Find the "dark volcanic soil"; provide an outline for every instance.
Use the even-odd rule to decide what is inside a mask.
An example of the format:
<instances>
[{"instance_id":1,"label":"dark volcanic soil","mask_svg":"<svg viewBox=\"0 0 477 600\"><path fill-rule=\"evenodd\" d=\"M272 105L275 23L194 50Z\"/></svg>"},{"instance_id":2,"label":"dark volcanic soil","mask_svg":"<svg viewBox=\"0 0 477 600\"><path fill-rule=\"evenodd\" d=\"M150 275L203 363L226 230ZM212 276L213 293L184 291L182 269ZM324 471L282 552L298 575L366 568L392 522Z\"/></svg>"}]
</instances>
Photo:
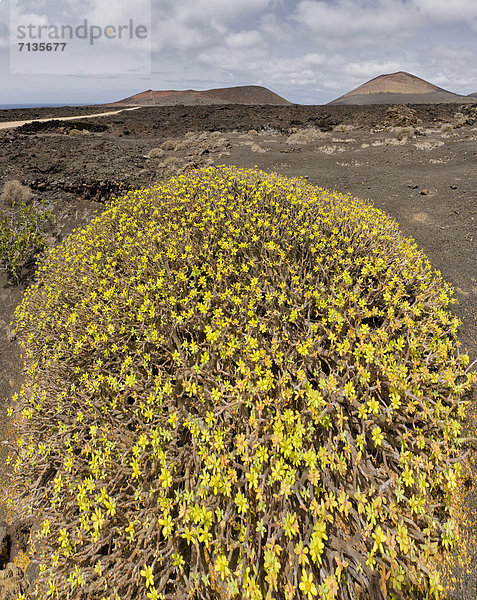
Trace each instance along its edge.
<instances>
[{"instance_id":1,"label":"dark volcanic soil","mask_svg":"<svg viewBox=\"0 0 477 600\"><path fill-rule=\"evenodd\" d=\"M65 116L76 116L109 111L114 110L106 105L95 105L93 106L83 106L73 107L69 106L61 107L42 107L34 108L4 109L0 110L0 123L7 121L11 121L50 118L58 119Z\"/></svg>"},{"instance_id":2,"label":"dark volcanic soil","mask_svg":"<svg viewBox=\"0 0 477 600\"><path fill-rule=\"evenodd\" d=\"M255 166L287 175L307 177L312 184L369 199L379 208L398 221L402 231L416 240L432 263L455 288L458 303L453 310L463 323L460 337L472 360L476 360L477 280L476 224L477 220L477 105L447 105L404 106L389 110L389 106L292 106L276 107L222 106L141 108L135 111L80 121L61 121L62 116L98 113L111 107L27 109L0 112L0 122L54 117L56 122L0 131L0 189L7 180L18 179L32 188L36 199L47 199L57 216L56 228L49 240L51 246L65 238L75 227L82 226L114 196L184 170L208 164L232 164L245 167ZM21 284L8 280L5 273L0 273L0 407L4 407L21 382L21 365L18 348L9 328L14 309L31 277L27 272ZM460 577L455 591L448 598L475 598L476 580L474 572L466 578ZM6 420L3 412L0 416L0 442ZM475 505L472 489L469 505Z\"/></svg>"}]
</instances>

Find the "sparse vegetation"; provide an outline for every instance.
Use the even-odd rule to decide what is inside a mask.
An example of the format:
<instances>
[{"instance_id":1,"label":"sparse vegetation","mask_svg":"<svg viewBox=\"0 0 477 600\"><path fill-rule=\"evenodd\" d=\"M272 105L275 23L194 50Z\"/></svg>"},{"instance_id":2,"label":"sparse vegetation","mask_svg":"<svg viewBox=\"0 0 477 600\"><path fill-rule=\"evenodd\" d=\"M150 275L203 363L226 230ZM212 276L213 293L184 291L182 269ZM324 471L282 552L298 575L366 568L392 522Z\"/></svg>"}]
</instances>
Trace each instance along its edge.
<instances>
[{"instance_id":1,"label":"sparse vegetation","mask_svg":"<svg viewBox=\"0 0 477 600\"><path fill-rule=\"evenodd\" d=\"M405 126L407 127L396 127L395 130L395 134L397 139L401 141L401 140L405 140L412 139L415 135L415 131L414 127L410 126Z\"/></svg>"},{"instance_id":2,"label":"sparse vegetation","mask_svg":"<svg viewBox=\"0 0 477 600\"><path fill-rule=\"evenodd\" d=\"M434 140L428 140L421 142L414 143L413 145L417 148L421 150L425 150L427 151L432 150L441 146L444 145L444 142L440 140L432 139Z\"/></svg>"},{"instance_id":3,"label":"sparse vegetation","mask_svg":"<svg viewBox=\"0 0 477 600\"><path fill-rule=\"evenodd\" d=\"M161 144L160 149L164 151L175 151L178 143L177 141L172 139L167 139L169 140L166 140Z\"/></svg>"},{"instance_id":4,"label":"sparse vegetation","mask_svg":"<svg viewBox=\"0 0 477 600\"><path fill-rule=\"evenodd\" d=\"M452 124L450 123L446 123L441 126L441 133L452 133L454 132L454 128Z\"/></svg>"},{"instance_id":5,"label":"sparse vegetation","mask_svg":"<svg viewBox=\"0 0 477 600\"><path fill-rule=\"evenodd\" d=\"M32 193L29 187L21 184L21 182L17 180L9 180L4 185L2 193L0 196L0 204L11 207L18 205L26 205L32 203Z\"/></svg>"},{"instance_id":6,"label":"sparse vegetation","mask_svg":"<svg viewBox=\"0 0 477 600\"><path fill-rule=\"evenodd\" d=\"M428 567L437 553L455 545L457 534L451 508L463 448L461 425L474 376L467 371L469 359L455 345L458 322L448 312L453 293L411 240L402 238L396 224L365 202L271 174L227 168L209 168L131 193L47 255L36 284L27 291L17 313L17 328L29 366L26 382L16 400L22 407L22 434L13 460L24 507L40 519L38 534L42 566L33 598L182 599L398 599L408 592L438 599L441 587L438 570Z\"/></svg>"},{"instance_id":7,"label":"sparse vegetation","mask_svg":"<svg viewBox=\"0 0 477 600\"><path fill-rule=\"evenodd\" d=\"M374 147L385 146L405 145L407 142L407 137L403 135L395 138L390 138L380 139L373 141L371 145ZM361 146L368 147L370 146L365 144Z\"/></svg>"},{"instance_id":8,"label":"sparse vegetation","mask_svg":"<svg viewBox=\"0 0 477 600\"><path fill-rule=\"evenodd\" d=\"M167 177L176 174L178 174L181 169L185 166L185 160L181 160L181 159L175 156L166 156L162 162L158 166L163 171L162 176Z\"/></svg>"},{"instance_id":9,"label":"sparse vegetation","mask_svg":"<svg viewBox=\"0 0 477 600\"><path fill-rule=\"evenodd\" d=\"M354 142L356 142L356 139L354 138L333 138L330 140L334 143L345 144L351 144Z\"/></svg>"},{"instance_id":10,"label":"sparse vegetation","mask_svg":"<svg viewBox=\"0 0 477 600\"><path fill-rule=\"evenodd\" d=\"M288 137L286 141L287 144L297 144L306 145L316 141L324 139L330 136L329 135L316 128L307 128L305 129L300 129L292 133Z\"/></svg>"},{"instance_id":11,"label":"sparse vegetation","mask_svg":"<svg viewBox=\"0 0 477 600\"><path fill-rule=\"evenodd\" d=\"M206 132L188 132L183 140L177 145L176 150L202 151L206 150L210 152L219 152L227 148L231 145L225 137L218 131L210 132L204 131Z\"/></svg>"},{"instance_id":12,"label":"sparse vegetation","mask_svg":"<svg viewBox=\"0 0 477 600\"><path fill-rule=\"evenodd\" d=\"M87 129L81 129L73 128L69 130L68 135L73 136L86 136L91 135L91 132Z\"/></svg>"},{"instance_id":13,"label":"sparse vegetation","mask_svg":"<svg viewBox=\"0 0 477 600\"><path fill-rule=\"evenodd\" d=\"M183 139L177 140L171 139L164 141L160 148L165 151L182 151L191 152L195 154L205 151L214 152L219 152L228 148L230 144L227 139L223 137L219 131L209 132L205 131L199 132L190 131L192 132L187 132Z\"/></svg>"},{"instance_id":14,"label":"sparse vegetation","mask_svg":"<svg viewBox=\"0 0 477 600\"><path fill-rule=\"evenodd\" d=\"M330 155L336 152L345 152L346 148L342 146L338 146L334 144L335 145L331 145L319 146L315 148L315 151Z\"/></svg>"},{"instance_id":15,"label":"sparse vegetation","mask_svg":"<svg viewBox=\"0 0 477 600\"><path fill-rule=\"evenodd\" d=\"M259 132L258 130L259 135L268 136L280 136L284 133L281 130L268 124L267 124L260 127Z\"/></svg>"},{"instance_id":16,"label":"sparse vegetation","mask_svg":"<svg viewBox=\"0 0 477 600\"><path fill-rule=\"evenodd\" d=\"M0 209L0 265L12 276L18 279L22 269L37 253L45 248L45 234L49 224L54 220L53 214L45 202L36 205L30 204L31 196L28 188L16 186L5 186L7 193L7 200L12 201L12 208L6 209Z\"/></svg>"},{"instance_id":17,"label":"sparse vegetation","mask_svg":"<svg viewBox=\"0 0 477 600\"><path fill-rule=\"evenodd\" d=\"M335 126L334 127L333 129L335 132L348 133L354 130L354 126L350 124L339 124Z\"/></svg>"},{"instance_id":18,"label":"sparse vegetation","mask_svg":"<svg viewBox=\"0 0 477 600\"><path fill-rule=\"evenodd\" d=\"M258 153L265 153L268 151L267 150L255 142L251 141L247 141L243 142L243 145L247 145L249 147L250 151Z\"/></svg>"},{"instance_id":19,"label":"sparse vegetation","mask_svg":"<svg viewBox=\"0 0 477 600\"><path fill-rule=\"evenodd\" d=\"M147 158L151 159L158 158L162 158L165 154L165 153L164 149L157 147L155 147L150 150L146 156Z\"/></svg>"}]
</instances>

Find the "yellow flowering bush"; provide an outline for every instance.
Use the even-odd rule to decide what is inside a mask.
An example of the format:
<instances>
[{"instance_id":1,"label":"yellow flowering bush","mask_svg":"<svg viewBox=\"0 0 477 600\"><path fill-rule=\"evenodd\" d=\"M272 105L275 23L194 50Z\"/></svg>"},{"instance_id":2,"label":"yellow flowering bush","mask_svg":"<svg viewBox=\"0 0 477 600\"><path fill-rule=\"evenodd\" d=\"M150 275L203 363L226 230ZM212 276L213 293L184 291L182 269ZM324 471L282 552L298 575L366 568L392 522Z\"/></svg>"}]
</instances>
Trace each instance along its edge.
<instances>
[{"instance_id":1,"label":"yellow flowering bush","mask_svg":"<svg viewBox=\"0 0 477 600\"><path fill-rule=\"evenodd\" d=\"M39 522L37 547L42 565L33 598L90 599L312 599L403 598L409 592L439 597L439 574L426 568L436 553L453 546L457 536L451 505L465 443L460 434L467 400L474 378L456 340L458 322L448 311L453 293L412 241L401 236L396 224L366 202L313 187L303 181L257 171L224 167L203 169L129 194L46 256L35 284L27 291L16 315L28 368L25 385L18 396L22 432L14 462L26 512L31 509Z\"/></svg>"}]
</instances>

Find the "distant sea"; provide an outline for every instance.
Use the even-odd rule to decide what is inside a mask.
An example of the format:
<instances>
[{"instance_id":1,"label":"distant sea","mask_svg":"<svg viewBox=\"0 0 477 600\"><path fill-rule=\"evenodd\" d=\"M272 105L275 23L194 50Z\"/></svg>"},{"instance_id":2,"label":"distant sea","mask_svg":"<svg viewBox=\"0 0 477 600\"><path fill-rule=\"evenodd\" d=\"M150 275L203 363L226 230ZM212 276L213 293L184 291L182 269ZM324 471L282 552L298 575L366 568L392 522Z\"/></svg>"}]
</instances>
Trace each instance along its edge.
<instances>
[{"instance_id":1,"label":"distant sea","mask_svg":"<svg viewBox=\"0 0 477 600\"><path fill-rule=\"evenodd\" d=\"M35 108L52 107L75 106L89 106L89 104L84 104L80 103L74 104L63 103L59 104L0 104L0 110L9 109Z\"/></svg>"}]
</instances>

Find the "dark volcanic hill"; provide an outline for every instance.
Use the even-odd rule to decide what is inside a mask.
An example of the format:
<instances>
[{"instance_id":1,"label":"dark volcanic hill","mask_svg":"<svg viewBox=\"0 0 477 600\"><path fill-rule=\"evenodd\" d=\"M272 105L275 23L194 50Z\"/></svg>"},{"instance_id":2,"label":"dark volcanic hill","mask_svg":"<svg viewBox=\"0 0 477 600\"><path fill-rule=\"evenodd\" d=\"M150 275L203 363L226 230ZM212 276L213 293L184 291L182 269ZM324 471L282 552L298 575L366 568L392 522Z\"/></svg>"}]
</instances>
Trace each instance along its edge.
<instances>
[{"instance_id":1,"label":"dark volcanic hill","mask_svg":"<svg viewBox=\"0 0 477 600\"><path fill-rule=\"evenodd\" d=\"M260 105L290 105L291 103L270 90L261 86L238 86L236 87L212 89L203 91L189 90L180 91L176 90L168 90L160 91L148 90L110 104L117 105L156 106L178 105L179 104L191 106L196 105L231 104Z\"/></svg>"},{"instance_id":2,"label":"dark volcanic hill","mask_svg":"<svg viewBox=\"0 0 477 600\"><path fill-rule=\"evenodd\" d=\"M468 96L461 96L439 87L411 74L401 71L395 73L378 76L329 103L333 105L355 105L378 104L428 104L454 102L463 103L473 102Z\"/></svg>"},{"instance_id":3,"label":"dark volcanic hill","mask_svg":"<svg viewBox=\"0 0 477 600\"><path fill-rule=\"evenodd\" d=\"M468 97L475 98L477 98L477 92L473 92L475 93L468 94Z\"/></svg>"}]
</instances>

